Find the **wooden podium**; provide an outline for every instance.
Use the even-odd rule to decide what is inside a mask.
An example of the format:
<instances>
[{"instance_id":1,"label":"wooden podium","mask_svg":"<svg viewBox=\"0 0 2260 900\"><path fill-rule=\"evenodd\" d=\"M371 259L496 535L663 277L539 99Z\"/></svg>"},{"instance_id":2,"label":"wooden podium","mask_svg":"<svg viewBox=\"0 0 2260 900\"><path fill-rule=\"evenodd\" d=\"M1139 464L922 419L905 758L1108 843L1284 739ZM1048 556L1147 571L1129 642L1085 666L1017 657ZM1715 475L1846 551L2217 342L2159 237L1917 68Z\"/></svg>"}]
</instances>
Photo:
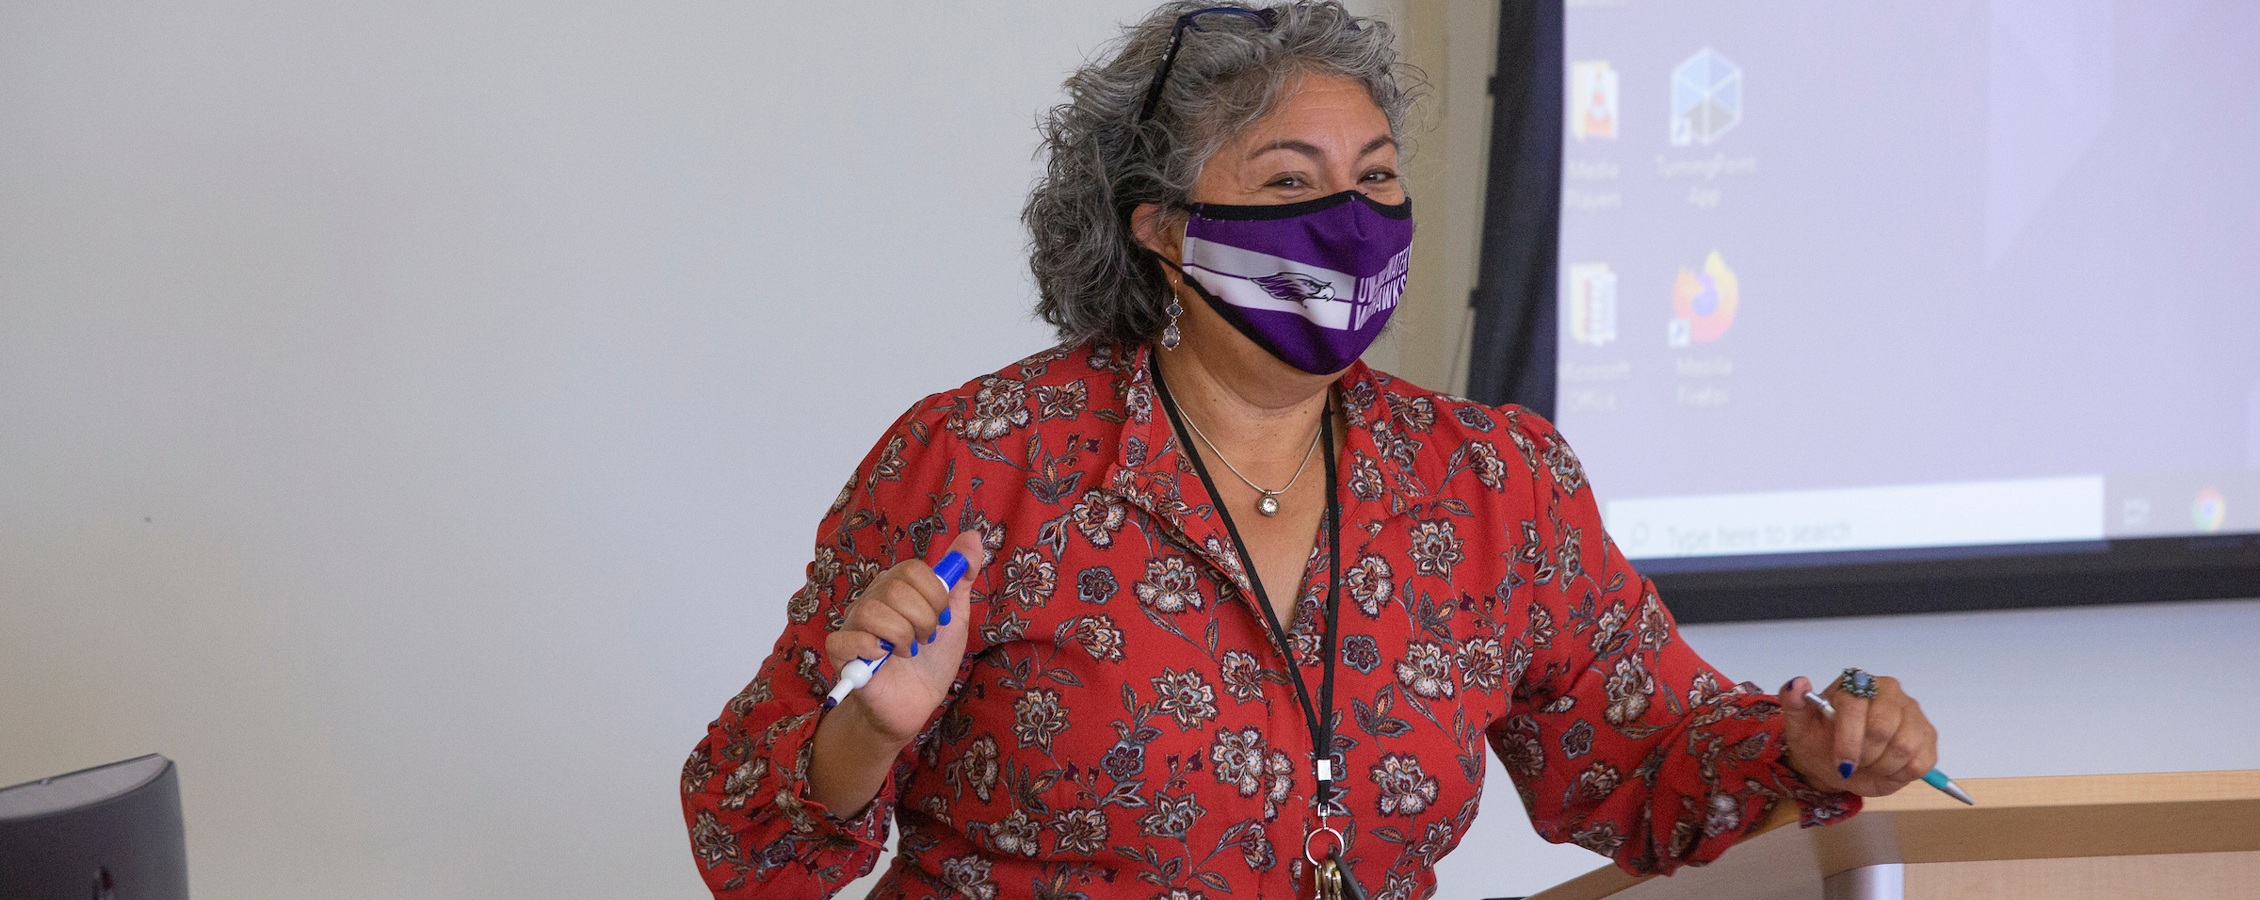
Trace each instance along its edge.
<instances>
[{"instance_id":1,"label":"wooden podium","mask_svg":"<svg viewBox=\"0 0 2260 900\"><path fill-rule=\"evenodd\" d=\"M1529 900L1778 900L2134 900L2138 898L2260 898L2260 770L2237 771L1959 780L1979 804L1969 808L1918 782L1887 798L1871 798L1862 813L1841 824L1818 828L1795 828L1795 809L1785 804L1718 862L1665 877L1634 877L1610 865L1534 895Z\"/></svg>"}]
</instances>

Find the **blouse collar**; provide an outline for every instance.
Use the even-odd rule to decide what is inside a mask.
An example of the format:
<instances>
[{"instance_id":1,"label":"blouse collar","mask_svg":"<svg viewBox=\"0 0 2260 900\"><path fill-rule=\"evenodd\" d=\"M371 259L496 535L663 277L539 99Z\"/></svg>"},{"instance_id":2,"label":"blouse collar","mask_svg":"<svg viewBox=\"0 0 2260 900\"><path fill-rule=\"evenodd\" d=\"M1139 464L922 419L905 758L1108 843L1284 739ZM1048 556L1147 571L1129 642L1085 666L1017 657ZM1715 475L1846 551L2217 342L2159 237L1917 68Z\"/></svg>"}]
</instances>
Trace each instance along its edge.
<instances>
[{"instance_id":1,"label":"blouse collar","mask_svg":"<svg viewBox=\"0 0 2260 900\"><path fill-rule=\"evenodd\" d=\"M1248 591L1250 586L1223 522L1213 512L1213 502L1160 407L1153 381L1151 344L1094 350L1093 364L1113 370L1113 396L1119 398L1123 424L1115 459L1100 479L1102 488L1167 525ZM1344 450L1338 464L1345 560L1371 539L1371 529L1364 527L1426 500L1432 493L1414 469L1419 440L1394 428L1386 411L1388 393L1383 379L1361 360L1353 363L1332 386L1348 424ZM1387 490L1355 490L1351 483L1359 470L1388 480Z\"/></svg>"}]
</instances>

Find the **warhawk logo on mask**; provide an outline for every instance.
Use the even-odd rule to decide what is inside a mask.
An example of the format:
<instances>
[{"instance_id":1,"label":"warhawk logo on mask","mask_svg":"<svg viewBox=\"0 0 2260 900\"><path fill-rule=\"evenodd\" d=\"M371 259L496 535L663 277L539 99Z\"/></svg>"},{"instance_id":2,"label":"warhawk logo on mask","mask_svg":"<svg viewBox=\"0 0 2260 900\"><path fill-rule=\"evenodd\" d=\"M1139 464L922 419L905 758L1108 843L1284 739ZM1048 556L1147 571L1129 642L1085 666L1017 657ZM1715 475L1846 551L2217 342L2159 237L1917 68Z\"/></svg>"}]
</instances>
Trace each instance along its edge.
<instances>
[{"instance_id":1,"label":"warhawk logo on mask","mask_svg":"<svg viewBox=\"0 0 2260 900\"><path fill-rule=\"evenodd\" d=\"M1273 275L1250 279L1277 298L1299 303L1311 300L1335 300L1333 283L1293 272L1280 272Z\"/></svg>"}]
</instances>

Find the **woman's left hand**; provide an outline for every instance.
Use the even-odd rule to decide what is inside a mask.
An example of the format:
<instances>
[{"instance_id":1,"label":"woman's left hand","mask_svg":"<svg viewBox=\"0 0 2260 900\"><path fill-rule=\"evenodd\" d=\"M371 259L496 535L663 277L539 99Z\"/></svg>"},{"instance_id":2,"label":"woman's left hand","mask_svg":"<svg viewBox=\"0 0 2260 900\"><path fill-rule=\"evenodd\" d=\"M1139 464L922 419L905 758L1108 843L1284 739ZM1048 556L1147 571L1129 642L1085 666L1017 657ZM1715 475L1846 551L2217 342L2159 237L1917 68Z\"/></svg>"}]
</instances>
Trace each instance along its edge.
<instances>
[{"instance_id":1,"label":"woman's left hand","mask_svg":"<svg viewBox=\"0 0 2260 900\"><path fill-rule=\"evenodd\" d=\"M1862 699L1833 684L1824 694L1836 712L1833 722L1804 695L1811 683L1801 675L1785 685L1779 695L1784 717L1789 763L1815 787L1870 796L1885 796L1920 778L1936 766L1938 734L1916 701L1904 692L1896 679L1875 675L1874 699Z\"/></svg>"}]
</instances>

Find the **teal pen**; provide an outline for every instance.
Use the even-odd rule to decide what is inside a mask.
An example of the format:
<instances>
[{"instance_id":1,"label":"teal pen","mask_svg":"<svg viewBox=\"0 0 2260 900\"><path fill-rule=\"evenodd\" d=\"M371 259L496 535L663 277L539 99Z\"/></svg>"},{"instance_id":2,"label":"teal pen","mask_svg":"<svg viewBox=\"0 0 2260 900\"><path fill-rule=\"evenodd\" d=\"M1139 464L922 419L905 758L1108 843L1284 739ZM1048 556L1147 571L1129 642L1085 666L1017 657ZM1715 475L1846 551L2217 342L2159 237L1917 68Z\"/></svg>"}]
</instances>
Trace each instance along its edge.
<instances>
[{"instance_id":1,"label":"teal pen","mask_svg":"<svg viewBox=\"0 0 2260 900\"><path fill-rule=\"evenodd\" d=\"M1920 779L1926 783L1967 805L1975 805L1974 799L1940 769L1933 767ZM1817 705L1826 717L1833 722L1835 717L1835 712L1832 705L1828 700L1816 693L1808 690L1803 694L1809 701Z\"/></svg>"}]
</instances>

